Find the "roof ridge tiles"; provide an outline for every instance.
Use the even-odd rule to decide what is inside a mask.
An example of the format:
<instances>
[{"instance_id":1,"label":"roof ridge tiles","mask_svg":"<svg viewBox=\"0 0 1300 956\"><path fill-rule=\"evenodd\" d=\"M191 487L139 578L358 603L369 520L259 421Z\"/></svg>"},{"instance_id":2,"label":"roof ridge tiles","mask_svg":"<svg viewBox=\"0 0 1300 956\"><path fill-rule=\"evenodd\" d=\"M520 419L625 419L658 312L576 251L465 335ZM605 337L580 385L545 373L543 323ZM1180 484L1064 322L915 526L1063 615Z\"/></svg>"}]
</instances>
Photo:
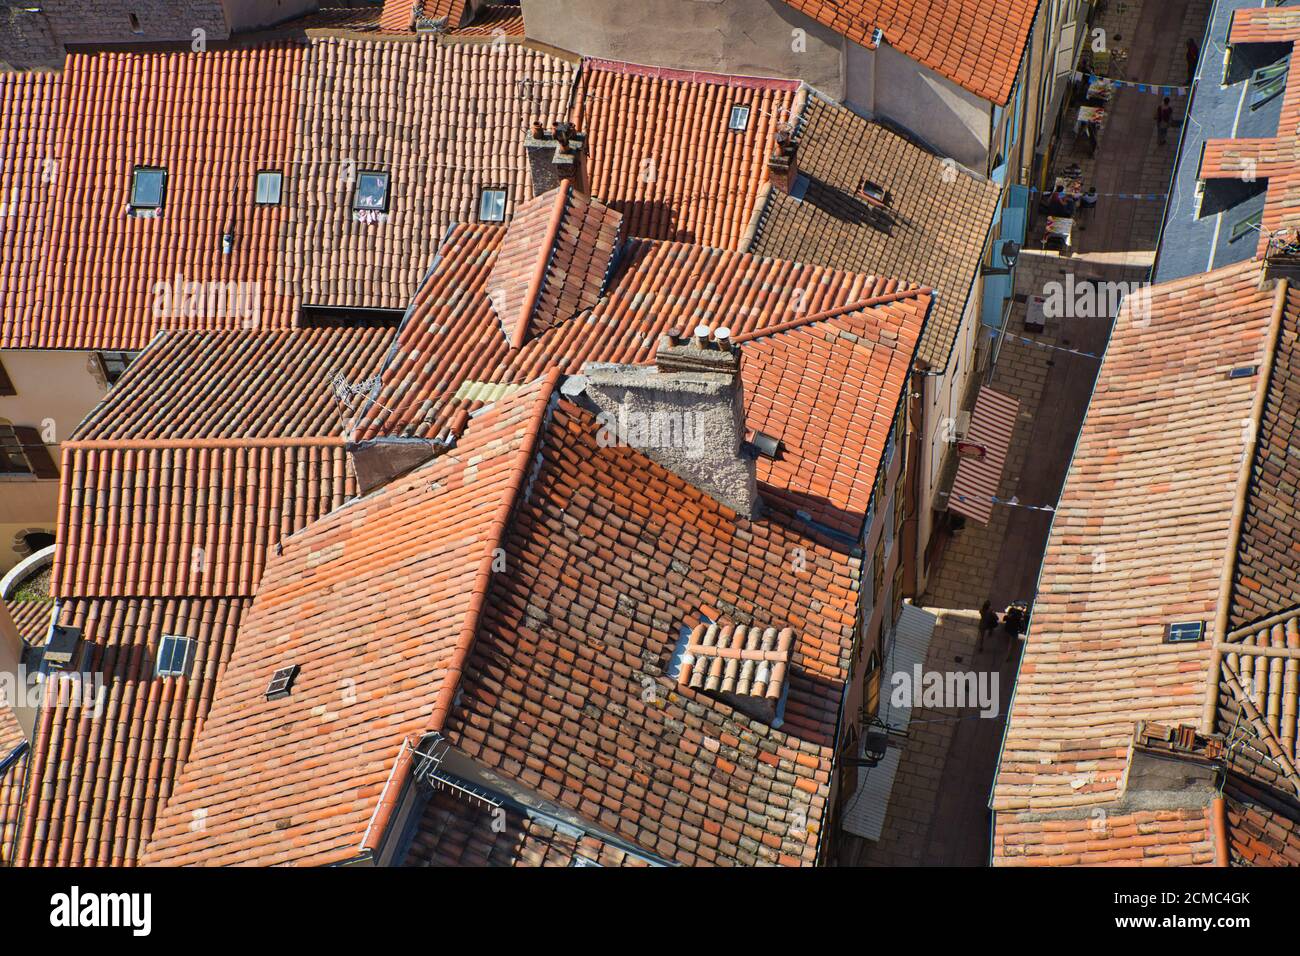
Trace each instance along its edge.
<instances>
[{"instance_id":1,"label":"roof ridge tiles","mask_svg":"<svg viewBox=\"0 0 1300 956\"><path fill-rule=\"evenodd\" d=\"M527 288L522 305L522 313L517 320L511 339L511 348L520 348L527 338L530 322L538 304L550 265L556 254L555 247L562 223L568 210L571 186L567 179L558 186L539 255Z\"/></svg>"},{"instance_id":2,"label":"roof ridge tiles","mask_svg":"<svg viewBox=\"0 0 1300 956\"><path fill-rule=\"evenodd\" d=\"M731 340L737 345L763 338L873 307L906 299L914 299L934 294L929 287L915 286L866 298L862 300L800 317L786 322L734 336ZM882 280L873 276L878 281L885 281L891 284L899 280Z\"/></svg>"},{"instance_id":3,"label":"roof ridge tiles","mask_svg":"<svg viewBox=\"0 0 1300 956\"><path fill-rule=\"evenodd\" d=\"M514 455L516 462L497 512L488 525L490 530L472 589L472 597L456 644L444 669L446 675L439 688L427 724L427 732L442 730L450 714L479 626L491 582L496 550L503 547L510 517L528 474L547 409L551 402L562 374L560 369L552 368L541 380L541 396ZM363 852L376 850L384 835L411 767L410 753L404 750L405 759L398 762L388 780L359 849Z\"/></svg>"},{"instance_id":4,"label":"roof ridge tiles","mask_svg":"<svg viewBox=\"0 0 1300 956\"><path fill-rule=\"evenodd\" d=\"M181 449L198 448L221 449L295 447L334 447L346 445L346 439L342 436L305 435L301 436L212 437L176 438L74 439L63 442L60 448L76 450L149 449Z\"/></svg>"},{"instance_id":5,"label":"roof ridge tiles","mask_svg":"<svg viewBox=\"0 0 1300 956\"><path fill-rule=\"evenodd\" d=\"M790 92L800 90L804 85L802 80L743 74L730 74L711 71L689 70L636 63L597 57L584 57L582 61L583 68L608 72L695 83L703 83L738 88L769 89Z\"/></svg>"}]
</instances>

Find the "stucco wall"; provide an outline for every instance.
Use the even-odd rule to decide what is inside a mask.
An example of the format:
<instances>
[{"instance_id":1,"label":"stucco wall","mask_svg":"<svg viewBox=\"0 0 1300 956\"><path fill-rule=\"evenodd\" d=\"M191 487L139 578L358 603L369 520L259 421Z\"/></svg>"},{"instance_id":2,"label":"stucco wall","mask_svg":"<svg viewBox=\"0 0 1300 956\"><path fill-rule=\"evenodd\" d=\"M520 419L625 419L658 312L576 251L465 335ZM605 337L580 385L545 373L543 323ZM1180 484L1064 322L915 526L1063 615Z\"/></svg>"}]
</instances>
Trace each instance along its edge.
<instances>
[{"instance_id":1,"label":"stucco wall","mask_svg":"<svg viewBox=\"0 0 1300 956\"><path fill-rule=\"evenodd\" d=\"M976 367L980 328L979 315L982 293L982 286L977 282L968 299L948 366L941 374L915 379L923 385L925 420L922 424L921 460L918 465L918 545L916 567L918 591L923 591L927 580L924 553L933 530L934 509L946 509L946 502L936 497L945 462L954 448L947 439Z\"/></svg>"},{"instance_id":2,"label":"stucco wall","mask_svg":"<svg viewBox=\"0 0 1300 956\"><path fill-rule=\"evenodd\" d=\"M44 13L57 39L64 44L133 43L168 41L191 41L193 29L204 29L209 41L224 39L230 34L220 0L43 0ZM135 32L130 21L133 13L137 19L140 32Z\"/></svg>"},{"instance_id":3,"label":"stucco wall","mask_svg":"<svg viewBox=\"0 0 1300 956\"><path fill-rule=\"evenodd\" d=\"M273 25L318 8L317 0L223 0L226 20L232 32Z\"/></svg>"},{"instance_id":4,"label":"stucco wall","mask_svg":"<svg viewBox=\"0 0 1300 956\"><path fill-rule=\"evenodd\" d=\"M60 460L59 443L67 439L83 419L105 395L107 388L101 377L92 352L77 351L2 350L0 358L17 394L12 396L0 396L0 422L40 429L48 437L47 448L57 467ZM27 553L14 545L23 532L34 530L54 531L59 481L15 476L0 477L0 574L7 570Z\"/></svg>"},{"instance_id":5,"label":"stucco wall","mask_svg":"<svg viewBox=\"0 0 1300 956\"><path fill-rule=\"evenodd\" d=\"M910 131L941 154L982 173L986 172L989 150L990 104L885 44L873 51L849 42L846 46L846 102L864 114L883 117Z\"/></svg>"},{"instance_id":6,"label":"stucco wall","mask_svg":"<svg viewBox=\"0 0 1300 956\"><path fill-rule=\"evenodd\" d=\"M603 0L523 0L525 30L529 39L582 55L664 67L746 75L802 79L836 100L843 97L841 37L778 0L645 0L631 5Z\"/></svg>"}]
</instances>

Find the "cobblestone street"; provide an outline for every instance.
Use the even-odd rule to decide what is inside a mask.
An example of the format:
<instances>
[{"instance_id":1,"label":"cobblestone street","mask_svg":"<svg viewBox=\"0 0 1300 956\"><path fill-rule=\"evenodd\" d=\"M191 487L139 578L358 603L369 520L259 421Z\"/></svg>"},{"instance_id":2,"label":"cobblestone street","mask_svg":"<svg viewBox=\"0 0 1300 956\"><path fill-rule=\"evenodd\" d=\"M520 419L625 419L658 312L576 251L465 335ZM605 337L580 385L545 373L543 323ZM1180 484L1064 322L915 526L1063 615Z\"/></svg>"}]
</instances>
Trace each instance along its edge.
<instances>
[{"instance_id":1,"label":"cobblestone street","mask_svg":"<svg viewBox=\"0 0 1300 956\"><path fill-rule=\"evenodd\" d=\"M924 668L931 671L998 669L1001 704L997 719L980 719L971 712L917 709L913 713L881 841L868 847L857 862L866 865L988 865L988 801L1019 656L1007 657L1007 639L1000 630L979 655L975 653L980 605L987 598L999 612L1015 599L1032 599L1051 522L1051 513L997 505L987 527L970 520L943 551L920 603L939 617ZM1164 201L1101 198L1088 228L1077 234L1073 256L1039 249L1043 217L1032 217L1016 274L1015 296L1005 340L987 384L1020 400L1020 410L998 495L1028 505L1056 505L1091 393L1114 317L1049 319L1042 334L1024 332L1028 296L1042 295L1050 282L1146 281L1153 259ZM1099 193L1166 193L1176 153L1179 129L1170 130L1166 145L1158 145L1154 115L1159 97L1136 89L1118 89L1094 158L1075 145L1071 122L1055 158L1056 169L1079 163L1085 188L1095 185ZM1105 28L1109 46L1127 49L1122 77L1143 83L1185 84L1184 45L1187 37L1201 38L1210 8L1209 0L1177 0L1161 4L1112 2L1096 25ZM1176 122L1187 104L1187 95L1175 97Z\"/></svg>"}]
</instances>

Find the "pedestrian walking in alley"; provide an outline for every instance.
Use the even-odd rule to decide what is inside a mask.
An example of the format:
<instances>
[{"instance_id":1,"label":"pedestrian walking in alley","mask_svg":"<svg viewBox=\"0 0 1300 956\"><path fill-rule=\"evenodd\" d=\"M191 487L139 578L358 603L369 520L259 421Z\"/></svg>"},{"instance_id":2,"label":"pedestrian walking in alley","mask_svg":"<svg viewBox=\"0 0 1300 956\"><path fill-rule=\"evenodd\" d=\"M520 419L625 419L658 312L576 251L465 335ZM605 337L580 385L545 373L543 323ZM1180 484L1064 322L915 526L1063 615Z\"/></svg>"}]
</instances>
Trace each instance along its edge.
<instances>
[{"instance_id":1,"label":"pedestrian walking in alley","mask_svg":"<svg viewBox=\"0 0 1300 956\"><path fill-rule=\"evenodd\" d=\"M1158 144L1162 145L1166 143L1167 135L1168 130L1172 122L1173 113L1170 98L1165 96L1161 105L1157 107L1156 116L1156 122L1158 133Z\"/></svg>"},{"instance_id":2,"label":"pedestrian walking in alley","mask_svg":"<svg viewBox=\"0 0 1300 956\"><path fill-rule=\"evenodd\" d=\"M991 600L986 600L980 608L980 621L976 649L976 654L981 651L985 638L993 633L999 623L998 614L991 609Z\"/></svg>"},{"instance_id":3,"label":"pedestrian walking in alley","mask_svg":"<svg viewBox=\"0 0 1300 956\"><path fill-rule=\"evenodd\" d=\"M1092 218L1098 199L1096 187L1089 187L1089 191L1080 197L1077 218L1077 222L1081 230L1086 230L1088 224Z\"/></svg>"},{"instance_id":4,"label":"pedestrian walking in alley","mask_svg":"<svg viewBox=\"0 0 1300 956\"><path fill-rule=\"evenodd\" d=\"M1199 58L1199 46L1194 38L1188 38L1186 48L1187 72L1187 86L1191 86L1195 78L1196 70Z\"/></svg>"}]
</instances>

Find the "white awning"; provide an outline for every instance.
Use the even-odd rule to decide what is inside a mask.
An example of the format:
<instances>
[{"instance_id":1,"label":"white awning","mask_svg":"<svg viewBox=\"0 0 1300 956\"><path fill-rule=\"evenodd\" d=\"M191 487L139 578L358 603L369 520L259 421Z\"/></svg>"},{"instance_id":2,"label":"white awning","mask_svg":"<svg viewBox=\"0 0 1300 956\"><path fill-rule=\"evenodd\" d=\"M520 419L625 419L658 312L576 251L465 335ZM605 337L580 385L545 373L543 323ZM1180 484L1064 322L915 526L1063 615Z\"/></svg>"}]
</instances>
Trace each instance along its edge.
<instances>
[{"instance_id":1,"label":"white awning","mask_svg":"<svg viewBox=\"0 0 1300 956\"><path fill-rule=\"evenodd\" d=\"M896 625L892 644L887 650L883 669L878 716L892 727L905 730L911 717L911 707L891 707L889 700L893 684L890 676L895 673L912 674L914 665L924 665L937 619L936 615L905 602ZM903 750L891 745L877 766L859 768L859 787L845 805L842 823L844 829L868 840L878 841L883 830L896 774Z\"/></svg>"},{"instance_id":2,"label":"white awning","mask_svg":"<svg viewBox=\"0 0 1300 956\"><path fill-rule=\"evenodd\" d=\"M965 439L959 443L959 450L968 447L974 454L962 455L948 499L948 509L987 524L992 514L993 498L998 495L1005 461L1019 410L1019 400L988 388L981 387Z\"/></svg>"}]
</instances>

